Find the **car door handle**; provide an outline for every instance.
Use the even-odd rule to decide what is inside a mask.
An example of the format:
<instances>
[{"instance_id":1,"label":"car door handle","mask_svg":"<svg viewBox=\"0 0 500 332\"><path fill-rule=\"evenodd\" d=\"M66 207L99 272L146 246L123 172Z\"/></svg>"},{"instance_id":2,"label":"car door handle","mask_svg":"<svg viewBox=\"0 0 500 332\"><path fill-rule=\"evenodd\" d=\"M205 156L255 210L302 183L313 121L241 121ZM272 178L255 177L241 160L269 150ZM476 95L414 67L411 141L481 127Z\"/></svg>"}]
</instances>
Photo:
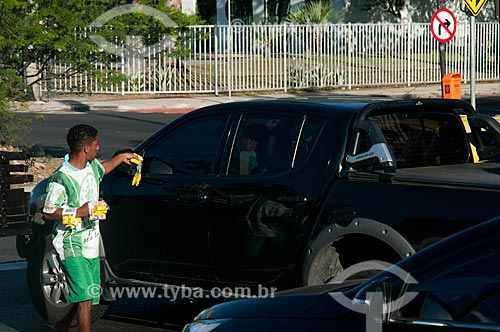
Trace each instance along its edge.
<instances>
[{"instance_id":1,"label":"car door handle","mask_svg":"<svg viewBox=\"0 0 500 332\"><path fill-rule=\"evenodd\" d=\"M306 196L302 195L296 195L292 196L285 195L281 196L278 196L277 200L280 202L287 203L306 203L308 199L307 198Z\"/></svg>"},{"instance_id":2,"label":"car door handle","mask_svg":"<svg viewBox=\"0 0 500 332\"><path fill-rule=\"evenodd\" d=\"M207 194L198 194L198 198L196 198L200 201L205 201L209 199L209 195Z\"/></svg>"},{"instance_id":3,"label":"car door handle","mask_svg":"<svg viewBox=\"0 0 500 332\"><path fill-rule=\"evenodd\" d=\"M161 176L149 173L144 174L143 172L141 183L147 183L151 185L158 186L162 186L167 183L168 183L168 179L164 176Z\"/></svg>"}]
</instances>

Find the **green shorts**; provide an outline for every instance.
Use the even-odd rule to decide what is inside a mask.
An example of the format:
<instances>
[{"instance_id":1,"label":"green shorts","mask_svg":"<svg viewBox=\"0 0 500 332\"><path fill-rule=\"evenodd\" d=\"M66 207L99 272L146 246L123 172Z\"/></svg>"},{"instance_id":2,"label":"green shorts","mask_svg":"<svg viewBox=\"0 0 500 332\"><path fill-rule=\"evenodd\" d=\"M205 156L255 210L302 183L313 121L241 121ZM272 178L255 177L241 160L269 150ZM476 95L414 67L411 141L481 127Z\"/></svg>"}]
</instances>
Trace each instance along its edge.
<instances>
[{"instance_id":1,"label":"green shorts","mask_svg":"<svg viewBox=\"0 0 500 332\"><path fill-rule=\"evenodd\" d=\"M101 294L100 277L100 257L90 259L83 257L70 257L65 259L62 263L65 274L69 292L69 299L70 303L76 303L91 300L93 304L99 303Z\"/></svg>"}]
</instances>

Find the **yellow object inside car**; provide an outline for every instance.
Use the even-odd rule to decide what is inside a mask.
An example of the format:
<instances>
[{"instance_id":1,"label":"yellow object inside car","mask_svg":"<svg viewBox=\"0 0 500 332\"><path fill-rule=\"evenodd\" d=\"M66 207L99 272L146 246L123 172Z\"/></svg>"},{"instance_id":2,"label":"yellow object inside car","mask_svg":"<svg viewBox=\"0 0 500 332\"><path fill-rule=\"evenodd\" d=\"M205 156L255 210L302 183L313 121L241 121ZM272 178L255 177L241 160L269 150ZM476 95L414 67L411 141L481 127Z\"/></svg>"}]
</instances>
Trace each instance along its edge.
<instances>
[{"instance_id":1,"label":"yellow object inside car","mask_svg":"<svg viewBox=\"0 0 500 332\"><path fill-rule=\"evenodd\" d=\"M467 134L470 135L471 133L471 129L467 119L467 116L465 115L460 115L464 126ZM480 161L475 147L471 142L470 144L470 145L474 162L475 163L479 163Z\"/></svg>"}]
</instances>

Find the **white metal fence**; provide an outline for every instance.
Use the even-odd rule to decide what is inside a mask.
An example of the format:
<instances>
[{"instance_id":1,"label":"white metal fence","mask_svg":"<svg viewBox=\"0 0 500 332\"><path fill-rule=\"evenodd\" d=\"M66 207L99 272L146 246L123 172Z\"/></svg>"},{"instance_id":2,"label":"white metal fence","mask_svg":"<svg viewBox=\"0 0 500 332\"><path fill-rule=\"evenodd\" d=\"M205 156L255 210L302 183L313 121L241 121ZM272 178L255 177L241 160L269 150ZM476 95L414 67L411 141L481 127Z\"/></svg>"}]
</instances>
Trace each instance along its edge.
<instances>
[{"instance_id":1,"label":"white metal fence","mask_svg":"<svg viewBox=\"0 0 500 332\"><path fill-rule=\"evenodd\" d=\"M429 24L362 24L306 25L195 26L183 33L199 37L186 43L190 51L188 55L172 57L170 51L150 48L142 55L122 53L112 66L94 64L101 74L101 79L85 74L70 78L53 79L43 88L63 92L79 90L94 93L142 94L147 93L223 93L233 91L283 90L292 89L395 85L406 85L440 82L441 76L439 64L439 43L432 37ZM500 30L498 23L476 23L476 81L500 81ZM457 26L457 33L451 41L445 44L447 73L459 72L464 83L469 80L470 38L468 24ZM52 73L47 73L47 78L68 70L65 64L55 63ZM113 73L121 74L125 80L116 84L103 83Z\"/></svg>"}]
</instances>

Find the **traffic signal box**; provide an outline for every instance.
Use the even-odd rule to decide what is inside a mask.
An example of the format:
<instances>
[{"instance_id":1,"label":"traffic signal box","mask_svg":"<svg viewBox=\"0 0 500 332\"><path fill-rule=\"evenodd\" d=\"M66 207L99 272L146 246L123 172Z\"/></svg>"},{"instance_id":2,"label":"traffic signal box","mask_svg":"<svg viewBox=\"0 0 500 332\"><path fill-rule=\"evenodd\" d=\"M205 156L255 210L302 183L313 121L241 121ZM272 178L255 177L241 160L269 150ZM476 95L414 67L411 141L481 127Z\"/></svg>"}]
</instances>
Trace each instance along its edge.
<instances>
[{"instance_id":1,"label":"traffic signal box","mask_svg":"<svg viewBox=\"0 0 500 332\"><path fill-rule=\"evenodd\" d=\"M442 78L442 96L443 98L452 99L461 99L461 78L460 73L449 73Z\"/></svg>"}]
</instances>

